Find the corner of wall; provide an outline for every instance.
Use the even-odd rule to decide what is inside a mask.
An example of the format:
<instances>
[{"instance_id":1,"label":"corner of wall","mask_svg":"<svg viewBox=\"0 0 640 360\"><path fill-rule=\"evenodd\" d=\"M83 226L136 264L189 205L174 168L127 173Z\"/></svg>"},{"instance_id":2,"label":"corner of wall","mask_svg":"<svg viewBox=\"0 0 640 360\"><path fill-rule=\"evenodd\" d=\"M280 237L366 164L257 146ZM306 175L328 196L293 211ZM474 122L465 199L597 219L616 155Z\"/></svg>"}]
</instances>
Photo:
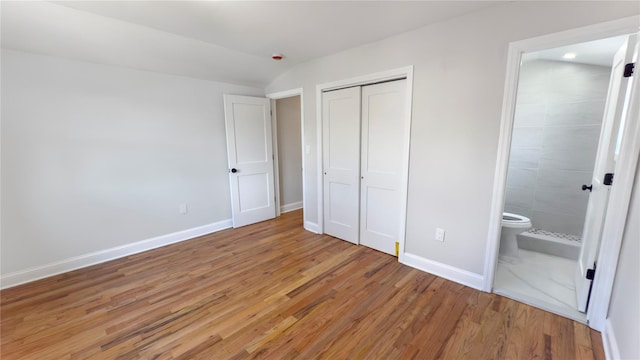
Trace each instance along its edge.
<instances>
[{"instance_id":1,"label":"corner of wall","mask_svg":"<svg viewBox=\"0 0 640 360\"><path fill-rule=\"evenodd\" d=\"M280 206L280 209L281 213L284 213L300 209L304 208L303 207L303 202L301 201L297 202L287 204Z\"/></svg>"},{"instance_id":2,"label":"corner of wall","mask_svg":"<svg viewBox=\"0 0 640 360\"><path fill-rule=\"evenodd\" d=\"M484 292L484 276L455 267L442 263L427 259L417 255L405 252L402 263L406 265L417 269L446 279Z\"/></svg>"},{"instance_id":3,"label":"corner of wall","mask_svg":"<svg viewBox=\"0 0 640 360\"><path fill-rule=\"evenodd\" d=\"M607 318L604 331L602 331L602 337L603 345L605 353L605 359L620 359L620 354L617 342L611 321L611 320Z\"/></svg>"},{"instance_id":4,"label":"corner of wall","mask_svg":"<svg viewBox=\"0 0 640 360\"><path fill-rule=\"evenodd\" d=\"M321 234L320 228L318 224L309 221L305 221L304 224L304 229L308 231L312 232L316 234Z\"/></svg>"}]
</instances>

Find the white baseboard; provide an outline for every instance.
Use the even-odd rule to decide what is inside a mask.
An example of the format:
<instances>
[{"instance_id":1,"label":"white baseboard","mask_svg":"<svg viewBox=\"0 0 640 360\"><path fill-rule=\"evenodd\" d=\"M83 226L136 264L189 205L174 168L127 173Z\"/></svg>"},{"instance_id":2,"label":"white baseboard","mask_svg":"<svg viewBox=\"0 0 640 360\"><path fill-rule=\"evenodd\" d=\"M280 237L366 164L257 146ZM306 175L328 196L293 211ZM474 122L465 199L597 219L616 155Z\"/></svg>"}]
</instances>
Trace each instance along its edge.
<instances>
[{"instance_id":1,"label":"white baseboard","mask_svg":"<svg viewBox=\"0 0 640 360\"><path fill-rule=\"evenodd\" d=\"M0 275L0 289L4 289L55 275L112 260L190 239L215 232L232 227L232 220L228 219L210 224L155 237L124 245L91 253L36 267L7 274Z\"/></svg>"},{"instance_id":2,"label":"white baseboard","mask_svg":"<svg viewBox=\"0 0 640 360\"><path fill-rule=\"evenodd\" d=\"M616 359L621 359L618 346L613 328L610 319L607 319L605 323L605 328L602 332L602 338L605 355L605 358L613 360Z\"/></svg>"},{"instance_id":3,"label":"white baseboard","mask_svg":"<svg viewBox=\"0 0 640 360\"><path fill-rule=\"evenodd\" d=\"M298 202L287 204L280 206L280 212L283 213L284 213L300 209L303 207L303 202L301 201L299 202Z\"/></svg>"},{"instance_id":4,"label":"white baseboard","mask_svg":"<svg viewBox=\"0 0 640 360\"><path fill-rule=\"evenodd\" d=\"M427 259L417 255L409 253L405 253L403 257L403 264L410 266L419 270L433 274L438 276L470 287L482 291L484 283L484 277L478 274L474 273L448 265Z\"/></svg>"},{"instance_id":5,"label":"white baseboard","mask_svg":"<svg viewBox=\"0 0 640 360\"><path fill-rule=\"evenodd\" d=\"M319 227L320 226L316 223L305 221L304 224L304 228L309 231L317 234L321 234Z\"/></svg>"}]
</instances>

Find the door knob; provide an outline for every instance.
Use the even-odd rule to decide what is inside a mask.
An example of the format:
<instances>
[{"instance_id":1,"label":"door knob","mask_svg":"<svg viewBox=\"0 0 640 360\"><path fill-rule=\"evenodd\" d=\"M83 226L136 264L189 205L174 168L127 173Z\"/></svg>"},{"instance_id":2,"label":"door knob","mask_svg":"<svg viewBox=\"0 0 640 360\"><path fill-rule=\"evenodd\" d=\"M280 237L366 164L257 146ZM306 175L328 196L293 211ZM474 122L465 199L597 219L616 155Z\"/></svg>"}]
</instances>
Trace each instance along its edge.
<instances>
[{"instance_id":1,"label":"door knob","mask_svg":"<svg viewBox=\"0 0 640 360\"><path fill-rule=\"evenodd\" d=\"M232 168L231 171L232 173L236 173L239 171L235 168Z\"/></svg>"},{"instance_id":2,"label":"door knob","mask_svg":"<svg viewBox=\"0 0 640 360\"><path fill-rule=\"evenodd\" d=\"M593 185L590 185L588 186L584 184L583 183L582 188L583 191L588 190L591 192L592 192Z\"/></svg>"}]
</instances>

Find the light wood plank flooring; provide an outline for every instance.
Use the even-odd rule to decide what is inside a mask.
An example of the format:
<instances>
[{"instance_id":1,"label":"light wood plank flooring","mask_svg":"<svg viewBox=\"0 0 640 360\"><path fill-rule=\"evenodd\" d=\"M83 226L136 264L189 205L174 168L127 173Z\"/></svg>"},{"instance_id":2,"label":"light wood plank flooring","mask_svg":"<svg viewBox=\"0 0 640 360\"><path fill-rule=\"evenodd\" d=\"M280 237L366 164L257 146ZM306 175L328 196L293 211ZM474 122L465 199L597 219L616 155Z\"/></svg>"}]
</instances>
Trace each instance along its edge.
<instances>
[{"instance_id":1,"label":"light wood plank flooring","mask_svg":"<svg viewBox=\"0 0 640 360\"><path fill-rule=\"evenodd\" d=\"M436 359L603 359L600 334L581 324L493 294L483 293L397 263L396 258L327 236L316 235L302 230L302 211L286 213L278 219L210 235L1 291L1 359L169 359L173 358L188 359Z\"/></svg>"}]
</instances>

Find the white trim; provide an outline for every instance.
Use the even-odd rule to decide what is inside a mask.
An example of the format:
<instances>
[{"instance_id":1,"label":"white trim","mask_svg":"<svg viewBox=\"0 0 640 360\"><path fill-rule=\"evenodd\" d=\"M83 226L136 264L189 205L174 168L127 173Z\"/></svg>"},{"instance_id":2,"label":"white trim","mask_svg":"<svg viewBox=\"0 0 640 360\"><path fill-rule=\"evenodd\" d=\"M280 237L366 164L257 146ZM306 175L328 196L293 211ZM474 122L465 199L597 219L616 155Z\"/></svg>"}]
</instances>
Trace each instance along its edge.
<instances>
[{"instance_id":1,"label":"white trim","mask_svg":"<svg viewBox=\"0 0 640 360\"><path fill-rule=\"evenodd\" d=\"M297 88L293 89L277 92L266 94L265 97L276 100L295 96L302 95L303 91L303 88Z\"/></svg>"},{"instance_id":2,"label":"white trim","mask_svg":"<svg viewBox=\"0 0 640 360\"><path fill-rule=\"evenodd\" d=\"M302 201L298 201L300 202L291 203L283 205L280 207L280 211L281 213L285 213L303 208L303 203Z\"/></svg>"},{"instance_id":3,"label":"white trim","mask_svg":"<svg viewBox=\"0 0 640 360\"><path fill-rule=\"evenodd\" d=\"M322 111L322 89L323 91L322 85L317 85L316 88L316 172L317 204L317 234L324 234L324 208L323 201L324 197L323 182L323 134Z\"/></svg>"},{"instance_id":4,"label":"white trim","mask_svg":"<svg viewBox=\"0 0 640 360\"><path fill-rule=\"evenodd\" d=\"M302 163L302 193L303 197L302 204L303 209L308 203L306 199L306 174L305 176L306 169L306 165L305 142L304 109L304 101L303 88L298 88L277 92L271 93L264 95L268 98L274 100L296 96L300 96L300 116L301 128L300 132L301 140L301 149L302 155L301 159ZM305 217L308 212L306 208L303 212L303 217ZM306 224L304 229L307 229ZM317 233L317 231L312 231Z\"/></svg>"},{"instance_id":5,"label":"white trim","mask_svg":"<svg viewBox=\"0 0 640 360\"><path fill-rule=\"evenodd\" d=\"M159 236L124 245L82 255L40 266L7 274L0 275L0 288L4 289L70 271L116 259L179 242L188 240L232 227L232 219L227 219L218 222Z\"/></svg>"},{"instance_id":6,"label":"white trim","mask_svg":"<svg viewBox=\"0 0 640 360\"><path fill-rule=\"evenodd\" d=\"M621 359L619 349L614 331L612 325L611 320L607 319L604 331L602 331L602 336L603 346L605 354L605 359Z\"/></svg>"},{"instance_id":7,"label":"white trim","mask_svg":"<svg viewBox=\"0 0 640 360\"><path fill-rule=\"evenodd\" d=\"M276 212L275 216L277 217L281 215L280 192L280 184L279 161L278 143L277 130L277 108L276 99L270 99L271 110L272 140L274 175L274 197Z\"/></svg>"},{"instance_id":8,"label":"white trim","mask_svg":"<svg viewBox=\"0 0 640 360\"><path fill-rule=\"evenodd\" d=\"M317 89L324 91L329 91L347 87L367 85L375 82L379 82L398 79L407 76L413 71L413 65L409 66L403 67L366 75L359 76L346 79L329 82L317 85Z\"/></svg>"},{"instance_id":9,"label":"white trim","mask_svg":"<svg viewBox=\"0 0 640 360\"><path fill-rule=\"evenodd\" d=\"M481 290L484 283L484 277L478 274L461 269L442 263L427 259L417 255L405 252L402 263L406 265L417 269L446 279L478 290Z\"/></svg>"},{"instance_id":10,"label":"white trim","mask_svg":"<svg viewBox=\"0 0 640 360\"><path fill-rule=\"evenodd\" d=\"M484 268L485 280L482 290L491 292L493 285L498 256L499 242L501 227L501 222L505 199L506 178L508 167L512 134L513 122L513 118L515 111L517 84L519 76L520 60L523 50L518 44L511 43L508 50L507 71L505 79L504 99L501 118L500 133L494 179L493 188L492 204L490 210L490 220Z\"/></svg>"},{"instance_id":11,"label":"white trim","mask_svg":"<svg viewBox=\"0 0 640 360\"><path fill-rule=\"evenodd\" d=\"M502 115L495 173L484 269L485 278L482 290L491 291L494 281L499 243L501 214L503 210L506 178L511 139L520 61L523 53L598 39L634 33L638 31L639 15L617 20L520 41L510 43L509 48ZM599 267L594 284L591 302L587 316L591 327L602 331L612 287L619 248L615 238L623 231L626 218L626 207L623 218L607 216L604 233L609 231L615 235L602 240ZM621 210L614 213L622 213L622 203L625 197L628 205L629 195L624 195L622 190L615 190L620 194L617 199L610 198L608 211ZM621 150L619 163L623 163L627 158L627 164L631 155L629 145ZM612 196L615 188L626 188L629 180L619 180L619 174L616 173L617 184L612 189ZM636 165L623 169L621 164L616 167L625 173L635 170ZM640 135L634 140L627 140L640 147ZM626 138L632 136L626 131ZM613 227L615 221L619 228ZM629 130L631 124L626 124Z\"/></svg>"},{"instance_id":12,"label":"white trim","mask_svg":"<svg viewBox=\"0 0 640 360\"><path fill-rule=\"evenodd\" d=\"M405 131L405 141L402 160L404 168L402 176L401 185L402 201L400 219L401 224L399 236L399 256L398 261L403 263L406 237L406 225L409 163L410 149L410 134L412 119L413 77L413 65L408 66L371 74L316 85L316 130L317 136L316 140L317 148L317 190L318 233L323 233L323 162L322 135L323 131L322 126L322 92L352 86L360 86L382 81L406 78L407 96L405 115L409 117L408 125Z\"/></svg>"},{"instance_id":13,"label":"white trim","mask_svg":"<svg viewBox=\"0 0 640 360\"><path fill-rule=\"evenodd\" d=\"M318 224L309 221L305 221L304 224L304 229L317 234L321 234L320 228Z\"/></svg>"},{"instance_id":14,"label":"white trim","mask_svg":"<svg viewBox=\"0 0 640 360\"><path fill-rule=\"evenodd\" d=\"M402 161L403 171L401 177L401 197L404 202L400 209L400 219L401 223L399 236L400 242L399 240L398 261L402 263L405 259L406 224L407 214L408 195L409 173L410 147L412 116L413 82L413 65L405 69L406 71L407 91L405 109L408 113L409 120L404 132L404 146L402 156Z\"/></svg>"}]
</instances>

